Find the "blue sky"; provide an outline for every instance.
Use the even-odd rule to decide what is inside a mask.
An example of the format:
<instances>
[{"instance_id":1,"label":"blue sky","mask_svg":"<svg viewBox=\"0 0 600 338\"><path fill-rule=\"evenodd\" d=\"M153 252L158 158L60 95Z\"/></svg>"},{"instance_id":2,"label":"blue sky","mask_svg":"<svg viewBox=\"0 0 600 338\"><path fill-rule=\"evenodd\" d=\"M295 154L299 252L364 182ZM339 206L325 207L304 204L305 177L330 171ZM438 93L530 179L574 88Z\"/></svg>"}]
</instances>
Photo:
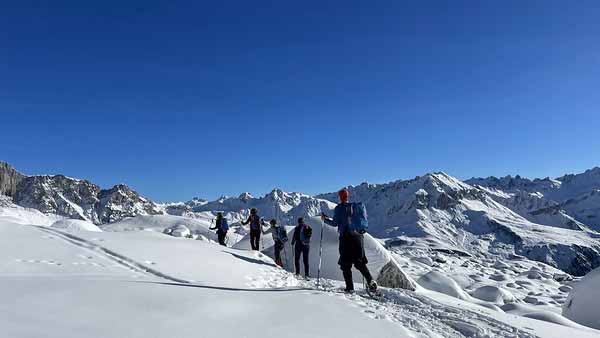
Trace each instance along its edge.
<instances>
[{"instance_id":1,"label":"blue sky","mask_svg":"<svg viewBox=\"0 0 600 338\"><path fill-rule=\"evenodd\" d=\"M41 2L20 1L2 4L0 15L0 157L27 174L58 173L90 179L104 187L123 182L155 200L186 200L194 196L210 198L248 191L258 195L277 187L288 190L318 193L361 182L384 182L442 170L459 177L517 174L533 177L556 176L600 165L600 4L596 1L362 1L289 2L285 1L221 1L211 4L199 1L63 1Z\"/></svg>"}]
</instances>

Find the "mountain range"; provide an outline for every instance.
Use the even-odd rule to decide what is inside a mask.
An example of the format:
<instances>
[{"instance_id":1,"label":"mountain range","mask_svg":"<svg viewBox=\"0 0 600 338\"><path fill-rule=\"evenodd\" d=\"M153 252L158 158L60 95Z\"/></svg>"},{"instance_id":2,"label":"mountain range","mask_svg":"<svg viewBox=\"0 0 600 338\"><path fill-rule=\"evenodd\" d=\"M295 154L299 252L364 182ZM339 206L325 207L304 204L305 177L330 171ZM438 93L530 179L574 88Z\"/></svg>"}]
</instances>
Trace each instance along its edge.
<instances>
[{"instance_id":1,"label":"mountain range","mask_svg":"<svg viewBox=\"0 0 600 338\"><path fill-rule=\"evenodd\" d=\"M463 181L442 172L428 174L408 180L400 180L383 184L363 184L348 187L353 200L365 203L369 216L369 232L390 247L420 247L465 256L487 255L491 254L509 258L525 257L546 263L574 275L583 275L600 265L600 168L596 167L579 174L566 175L558 178L530 179L519 176L476 178ZM109 189L103 189L89 181L58 175L24 175L5 162L0 162L0 193L9 197L14 204L46 213L93 222L101 227L128 217L165 214L196 218L209 212L223 211L234 222L244 219L252 207L259 209L261 217L276 218L283 222L293 223L295 218L319 215L321 211L329 213L337 201L337 192L330 192L312 196L300 193L290 193L277 189L261 197L255 197L246 192L236 197L222 197L214 201L195 198L187 202L160 204L142 196L124 184L119 184Z\"/></svg>"}]
</instances>

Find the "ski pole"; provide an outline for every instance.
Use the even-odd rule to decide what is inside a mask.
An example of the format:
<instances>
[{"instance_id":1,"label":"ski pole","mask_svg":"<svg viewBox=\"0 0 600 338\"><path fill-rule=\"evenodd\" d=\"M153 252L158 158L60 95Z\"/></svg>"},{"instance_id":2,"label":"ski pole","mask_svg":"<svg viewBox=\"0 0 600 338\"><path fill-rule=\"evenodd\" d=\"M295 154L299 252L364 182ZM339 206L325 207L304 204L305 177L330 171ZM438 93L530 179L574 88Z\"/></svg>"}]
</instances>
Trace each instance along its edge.
<instances>
[{"instance_id":1,"label":"ski pole","mask_svg":"<svg viewBox=\"0 0 600 338\"><path fill-rule=\"evenodd\" d=\"M322 263L322 243L323 237L324 221L322 217L321 218L321 229L320 233L319 252L319 262L318 266L317 285L316 283L317 287L318 288L320 284L320 275Z\"/></svg>"}]
</instances>

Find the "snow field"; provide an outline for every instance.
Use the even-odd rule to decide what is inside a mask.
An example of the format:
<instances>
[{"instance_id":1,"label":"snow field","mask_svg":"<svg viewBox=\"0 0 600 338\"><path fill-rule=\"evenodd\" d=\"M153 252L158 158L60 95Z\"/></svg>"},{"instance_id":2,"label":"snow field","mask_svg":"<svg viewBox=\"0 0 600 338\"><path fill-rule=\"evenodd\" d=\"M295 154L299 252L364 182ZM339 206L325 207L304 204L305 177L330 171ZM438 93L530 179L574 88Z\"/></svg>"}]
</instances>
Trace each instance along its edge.
<instances>
[{"instance_id":1,"label":"snow field","mask_svg":"<svg viewBox=\"0 0 600 338\"><path fill-rule=\"evenodd\" d=\"M360 279L355 279L358 294L348 295L338 292L342 282L331 279L323 280L324 288L317 289L314 281L297 280L288 272L274 265L273 260L263 253L222 247L211 242L168 236L159 231L133 230L121 232L92 232L79 229L21 225L0 220L0 294L5 301L0 306L0 310L7 315L0 319L0 324L10 337L100 337L113 336L146 337L150 331L155 337L260 337L283 334L287 337L378 337L556 337L563 336L592 337L597 333L575 326L555 325L564 317L547 315L540 322L538 312L517 317L477 305L462 281L455 284L467 293L466 302L421 288L416 292L383 288L384 300L371 299L361 291ZM431 256L432 267L395 252L394 259L407 271L434 269L456 270L455 257L438 253ZM497 264L483 260L487 269L505 269L513 263ZM301 330L295 324L299 319L311 324ZM552 271L539 267L541 281ZM375 252L383 248L375 239L371 249ZM527 272L533 271L527 262L519 262ZM378 264L374 258L372 269ZM278 321L282 316L288 320Z\"/></svg>"}]
</instances>

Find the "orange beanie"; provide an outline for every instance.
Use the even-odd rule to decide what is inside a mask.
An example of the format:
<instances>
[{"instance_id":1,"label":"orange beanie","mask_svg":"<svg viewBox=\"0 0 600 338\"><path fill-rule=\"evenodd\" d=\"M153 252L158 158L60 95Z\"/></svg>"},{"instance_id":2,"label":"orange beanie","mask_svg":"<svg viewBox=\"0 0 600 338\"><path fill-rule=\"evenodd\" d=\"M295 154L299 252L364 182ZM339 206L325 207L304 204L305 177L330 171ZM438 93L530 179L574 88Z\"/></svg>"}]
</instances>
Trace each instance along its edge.
<instances>
[{"instance_id":1,"label":"orange beanie","mask_svg":"<svg viewBox=\"0 0 600 338\"><path fill-rule=\"evenodd\" d=\"M350 195L348 190L344 188L345 189L341 189L338 193L338 197L339 196L341 202L348 202L349 198L349 194Z\"/></svg>"}]
</instances>

